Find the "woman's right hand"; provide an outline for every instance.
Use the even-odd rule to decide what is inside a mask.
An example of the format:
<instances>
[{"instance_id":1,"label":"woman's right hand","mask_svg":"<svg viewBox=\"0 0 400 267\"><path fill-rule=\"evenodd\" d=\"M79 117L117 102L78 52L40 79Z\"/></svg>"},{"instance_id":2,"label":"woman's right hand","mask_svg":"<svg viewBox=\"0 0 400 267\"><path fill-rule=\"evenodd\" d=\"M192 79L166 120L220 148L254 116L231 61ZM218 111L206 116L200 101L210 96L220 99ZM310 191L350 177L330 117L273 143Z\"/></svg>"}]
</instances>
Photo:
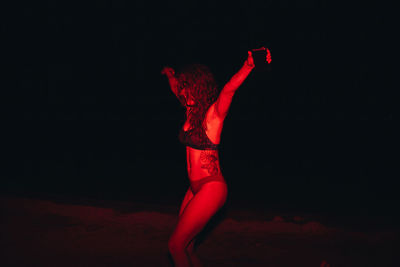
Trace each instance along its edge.
<instances>
[{"instance_id":1,"label":"woman's right hand","mask_svg":"<svg viewBox=\"0 0 400 267\"><path fill-rule=\"evenodd\" d=\"M175 72L173 68L166 66L162 69L161 74L168 76L166 77L171 77L175 75Z\"/></svg>"},{"instance_id":2,"label":"woman's right hand","mask_svg":"<svg viewBox=\"0 0 400 267\"><path fill-rule=\"evenodd\" d=\"M171 89L176 96L178 97L178 87L177 89L178 82L177 78L175 76L175 72L173 68L166 66L162 69L161 74L162 74L167 76Z\"/></svg>"}]
</instances>

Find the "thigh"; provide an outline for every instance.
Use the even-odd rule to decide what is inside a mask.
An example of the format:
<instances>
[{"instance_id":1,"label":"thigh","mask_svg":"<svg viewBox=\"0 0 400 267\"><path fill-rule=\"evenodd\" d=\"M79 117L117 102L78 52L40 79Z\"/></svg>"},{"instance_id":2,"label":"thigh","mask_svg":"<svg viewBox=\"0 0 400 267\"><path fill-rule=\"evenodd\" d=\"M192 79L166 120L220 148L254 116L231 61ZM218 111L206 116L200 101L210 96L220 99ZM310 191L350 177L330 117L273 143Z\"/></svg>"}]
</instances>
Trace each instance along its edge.
<instances>
[{"instance_id":1,"label":"thigh","mask_svg":"<svg viewBox=\"0 0 400 267\"><path fill-rule=\"evenodd\" d=\"M181 215L173 234L173 237L178 239L186 245L201 231L210 219L225 203L227 192L226 184L221 182L211 182L204 184L199 192L195 194L186 206Z\"/></svg>"},{"instance_id":2,"label":"thigh","mask_svg":"<svg viewBox=\"0 0 400 267\"><path fill-rule=\"evenodd\" d=\"M180 217L185 208L192 198L193 197L193 193L189 185L189 188L186 193L183 199L180 209L179 213L179 217Z\"/></svg>"}]
</instances>

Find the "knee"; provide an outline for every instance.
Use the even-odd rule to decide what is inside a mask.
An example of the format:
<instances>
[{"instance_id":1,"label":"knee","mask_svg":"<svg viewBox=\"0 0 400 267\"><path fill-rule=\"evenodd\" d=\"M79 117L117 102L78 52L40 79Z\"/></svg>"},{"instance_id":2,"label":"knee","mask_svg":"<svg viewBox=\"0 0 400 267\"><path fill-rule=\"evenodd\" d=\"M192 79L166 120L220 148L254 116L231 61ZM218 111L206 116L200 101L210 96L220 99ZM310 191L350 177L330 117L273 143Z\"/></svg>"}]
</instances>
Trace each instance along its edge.
<instances>
[{"instance_id":1,"label":"knee","mask_svg":"<svg viewBox=\"0 0 400 267\"><path fill-rule=\"evenodd\" d=\"M168 246L169 252L173 255L181 253L184 253L186 248L185 248L184 244L175 238L171 237L168 242Z\"/></svg>"}]
</instances>

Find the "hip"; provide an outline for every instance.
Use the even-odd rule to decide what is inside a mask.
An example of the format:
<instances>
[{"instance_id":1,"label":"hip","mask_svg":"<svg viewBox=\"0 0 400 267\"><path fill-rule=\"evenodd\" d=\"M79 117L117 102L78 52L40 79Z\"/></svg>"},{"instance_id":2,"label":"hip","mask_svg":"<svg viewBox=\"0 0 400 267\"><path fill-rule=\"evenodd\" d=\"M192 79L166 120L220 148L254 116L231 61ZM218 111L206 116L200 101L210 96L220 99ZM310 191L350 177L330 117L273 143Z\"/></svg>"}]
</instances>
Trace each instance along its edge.
<instances>
[{"instance_id":1,"label":"hip","mask_svg":"<svg viewBox=\"0 0 400 267\"><path fill-rule=\"evenodd\" d=\"M190 186L191 188L193 193L195 194L206 184L212 182L217 182L222 183L226 188L226 182L222 174L219 174L215 175L211 175L203 177L199 179L195 179L195 180L190 179Z\"/></svg>"}]
</instances>

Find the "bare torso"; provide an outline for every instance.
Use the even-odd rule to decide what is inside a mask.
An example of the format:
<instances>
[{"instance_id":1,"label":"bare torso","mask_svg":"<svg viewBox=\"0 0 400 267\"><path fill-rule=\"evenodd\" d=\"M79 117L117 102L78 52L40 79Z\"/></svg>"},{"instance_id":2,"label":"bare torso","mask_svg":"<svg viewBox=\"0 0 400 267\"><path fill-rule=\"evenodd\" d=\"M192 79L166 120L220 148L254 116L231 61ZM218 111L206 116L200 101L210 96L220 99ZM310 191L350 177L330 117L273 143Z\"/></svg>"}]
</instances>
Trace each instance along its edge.
<instances>
[{"instance_id":1,"label":"bare torso","mask_svg":"<svg viewBox=\"0 0 400 267\"><path fill-rule=\"evenodd\" d=\"M186 149L187 166L188 174L190 181L195 181L210 175L216 175L221 174L220 163L219 159L218 150L200 150L192 148L187 146ZM219 144L223 125L223 121L215 115L215 105L212 105L207 112L205 117L207 126L206 133L211 142L215 144ZM187 120L183 127L184 132L185 131L189 130L191 126Z\"/></svg>"}]
</instances>

